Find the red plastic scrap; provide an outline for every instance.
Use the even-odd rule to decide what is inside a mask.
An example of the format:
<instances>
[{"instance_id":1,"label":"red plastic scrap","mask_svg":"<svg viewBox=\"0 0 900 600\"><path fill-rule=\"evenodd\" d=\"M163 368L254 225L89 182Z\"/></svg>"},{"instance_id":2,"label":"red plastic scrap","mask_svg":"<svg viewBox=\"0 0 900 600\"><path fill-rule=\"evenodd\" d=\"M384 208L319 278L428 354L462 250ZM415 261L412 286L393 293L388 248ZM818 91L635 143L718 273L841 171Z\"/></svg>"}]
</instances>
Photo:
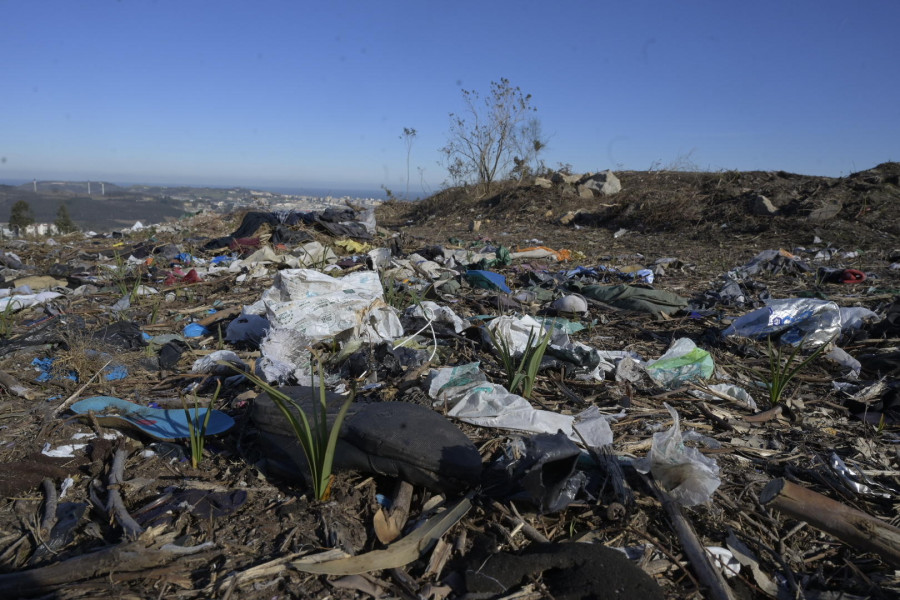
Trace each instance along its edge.
<instances>
[{"instance_id":1,"label":"red plastic scrap","mask_svg":"<svg viewBox=\"0 0 900 600\"><path fill-rule=\"evenodd\" d=\"M840 283L847 284L855 284L864 282L866 279L866 274L861 271L853 269L845 269L841 274L839 279Z\"/></svg>"},{"instance_id":2,"label":"red plastic scrap","mask_svg":"<svg viewBox=\"0 0 900 600\"><path fill-rule=\"evenodd\" d=\"M174 285L177 283L198 283L203 281L195 269L191 269L186 275L180 268L175 268L164 281L164 285L169 286Z\"/></svg>"}]
</instances>

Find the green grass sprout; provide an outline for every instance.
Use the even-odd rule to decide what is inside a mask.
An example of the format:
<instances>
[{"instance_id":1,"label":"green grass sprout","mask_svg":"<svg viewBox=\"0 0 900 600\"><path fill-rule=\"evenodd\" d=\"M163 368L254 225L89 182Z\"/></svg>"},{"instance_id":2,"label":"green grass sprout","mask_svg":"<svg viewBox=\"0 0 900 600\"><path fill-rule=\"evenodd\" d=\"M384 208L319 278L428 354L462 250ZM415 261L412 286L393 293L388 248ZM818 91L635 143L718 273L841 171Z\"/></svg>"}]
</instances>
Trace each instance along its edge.
<instances>
[{"instance_id":1,"label":"green grass sprout","mask_svg":"<svg viewBox=\"0 0 900 600\"><path fill-rule=\"evenodd\" d=\"M205 444L206 434L208 425L215 403L218 398L222 385L221 381L217 381L217 386L212 400L206 410L202 423L200 423L200 409L197 397L192 394L193 402L193 414L192 416L184 397L180 397L185 414L189 430L189 435L191 454L191 462L194 469L198 468L201 461Z\"/></svg>"}]
</instances>

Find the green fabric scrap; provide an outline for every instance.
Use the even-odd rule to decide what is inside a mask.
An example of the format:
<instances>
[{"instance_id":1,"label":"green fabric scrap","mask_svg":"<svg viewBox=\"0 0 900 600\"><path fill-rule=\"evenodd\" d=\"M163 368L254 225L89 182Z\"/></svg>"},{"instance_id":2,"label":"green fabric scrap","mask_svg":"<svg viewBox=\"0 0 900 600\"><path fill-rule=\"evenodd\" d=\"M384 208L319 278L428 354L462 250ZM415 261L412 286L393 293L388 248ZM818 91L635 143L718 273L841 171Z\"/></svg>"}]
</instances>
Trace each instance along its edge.
<instances>
[{"instance_id":1,"label":"green fabric scrap","mask_svg":"<svg viewBox=\"0 0 900 600\"><path fill-rule=\"evenodd\" d=\"M589 285L581 287L579 291L584 296L607 304L616 308L653 313L672 314L688 306L688 300L670 292L622 284L613 286Z\"/></svg>"},{"instance_id":2,"label":"green fabric scrap","mask_svg":"<svg viewBox=\"0 0 900 600\"><path fill-rule=\"evenodd\" d=\"M495 258L490 259L484 258L474 263L468 264L468 269L473 270L487 270L499 266L507 266L512 262L510 250L504 246L501 245L495 252Z\"/></svg>"},{"instance_id":3,"label":"green fabric scrap","mask_svg":"<svg viewBox=\"0 0 900 600\"><path fill-rule=\"evenodd\" d=\"M438 289L444 294L453 295L459 294L458 293L461 288L461 283L455 279L451 279L441 284Z\"/></svg>"}]
</instances>

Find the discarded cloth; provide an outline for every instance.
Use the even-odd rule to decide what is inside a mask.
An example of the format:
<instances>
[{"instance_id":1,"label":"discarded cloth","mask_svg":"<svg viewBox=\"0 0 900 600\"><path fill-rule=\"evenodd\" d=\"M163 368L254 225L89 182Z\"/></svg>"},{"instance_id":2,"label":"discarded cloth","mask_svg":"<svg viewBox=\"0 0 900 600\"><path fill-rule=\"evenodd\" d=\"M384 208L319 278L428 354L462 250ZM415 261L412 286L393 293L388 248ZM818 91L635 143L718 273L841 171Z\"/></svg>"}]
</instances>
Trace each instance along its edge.
<instances>
[{"instance_id":1,"label":"discarded cloth","mask_svg":"<svg viewBox=\"0 0 900 600\"><path fill-rule=\"evenodd\" d=\"M665 596L656 581L622 553L601 544L575 543L532 544L519 555L503 552L484 556L476 554L471 555L469 565L465 572L466 592L475 597L493 597L506 596L524 581L539 579L555 600L579 600L587 598L613 598L651 600L662 600Z\"/></svg>"},{"instance_id":2,"label":"discarded cloth","mask_svg":"<svg viewBox=\"0 0 900 600\"><path fill-rule=\"evenodd\" d=\"M670 292L623 284L613 286L591 285L580 287L579 291L582 295L620 309L647 312L654 314L661 313L670 315L688 306L688 300Z\"/></svg>"},{"instance_id":3,"label":"discarded cloth","mask_svg":"<svg viewBox=\"0 0 900 600\"><path fill-rule=\"evenodd\" d=\"M486 494L507 500L524 500L536 506L542 514L558 512L570 504L584 485L586 478L583 472L576 473L576 464L582 451L560 431L555 434L535 434L526 438L514 438L511 448L505 450L502 458L494 462L485 472L483 487Z\"/></svg>"}]
</instances>

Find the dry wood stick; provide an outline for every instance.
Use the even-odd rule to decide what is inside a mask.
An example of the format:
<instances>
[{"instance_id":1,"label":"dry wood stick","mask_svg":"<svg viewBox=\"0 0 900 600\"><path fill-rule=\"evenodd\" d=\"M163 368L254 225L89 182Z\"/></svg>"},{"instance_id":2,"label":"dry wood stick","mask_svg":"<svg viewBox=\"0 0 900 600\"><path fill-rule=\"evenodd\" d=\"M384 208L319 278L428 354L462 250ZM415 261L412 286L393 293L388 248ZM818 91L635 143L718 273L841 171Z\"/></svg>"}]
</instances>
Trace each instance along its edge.
<instances>
[{"instance_id":1,"label":"dry wood stick","mask_svg":"<svg viewBox=\"0 0 900 600\"><path fill-rule=\"evenodd\" d=\"M42 483L42 488L44 492L45 496L43 515L40 525L40 532L41 536L48 536L57 521L56 511L57 513L58 500L54 482L49 478L45 478Z\"/></svg>"},{"instance_id":2,"label":"dry wood stick","mask_svg":"<svg viewBox=\"0 0 900 600\"><path fill-rule=\"evenodd\" d=\"M107 510L114 515L128 537L136 537L144 531L128 512L124 505L119 489L124 481L124 462L127 455L126 450L119 448L115 453L108 481L108 497Z\"/></svg>"},{"instance_id":3,"label":"dry wood stick","mask_svg":"<svg viewBox=\"0 0 900 600\"><path fill-rule=\"evenodd\" d=\"M847 506L809 489L780 478L769 482L760 494L760 501L764 506L768 504L798 520L805 521L817 528L830 534L849 545L868 552L876 553L883 559L896 567L900 567L900 529L863 512Z\"/></svg>"},{"instance_id":4,"label":"dry wood stick","mask_svg":"<svg viewBox=\"0 0 900 600\"><path fill-rule=\"evenodd\" d=\"M19 382L15 377L4 371L0 371L0 386L6 388L10 393L28 400L34 400L38 397L34 392Z\"/></svg>"},{"instance_id":5,"label":"dry wood stick","mask_svg":"<svg viewBox=\"0 0 900 600\"><path fill-rule=\"evenodd\" d=\"M64 401L53 411L52 416L56 416L74 402L79 396L101 373L112 361L112 359L105 363L91 378Z\"/></svg>"},{"instance_id":6,"label":"dry wood stick","mask_svg":"<svg viewBox=\"0 0 900 600\"><path fill-rule=\"evenodd\" d=\"M13 598L53 589L62 585L115 572L126 572L143 571L160 566L186 554L193 554L212 548L216 544L209 542L191 547L179 547L170 545L176 534L166 534L157 539L153 538L158 531L152 531L137 540L106 548L42 567L34 569L0 575L0 597Z\"/></svg>"},{"instance_id":7,"label":"dry wood stick","mask_svg":"<svg viewBox=\"0 0 900 600\"><path fill-rule=\"evenodd\" d=\"M698 538L691 524L681 511L680 507L675 502L655 481L645 478L662 504L671 521L692 569L700 580L709 589L709 597L718 600L736 600L724 577L712 563L708 554Z\"/></svg>"}]
</instances>

